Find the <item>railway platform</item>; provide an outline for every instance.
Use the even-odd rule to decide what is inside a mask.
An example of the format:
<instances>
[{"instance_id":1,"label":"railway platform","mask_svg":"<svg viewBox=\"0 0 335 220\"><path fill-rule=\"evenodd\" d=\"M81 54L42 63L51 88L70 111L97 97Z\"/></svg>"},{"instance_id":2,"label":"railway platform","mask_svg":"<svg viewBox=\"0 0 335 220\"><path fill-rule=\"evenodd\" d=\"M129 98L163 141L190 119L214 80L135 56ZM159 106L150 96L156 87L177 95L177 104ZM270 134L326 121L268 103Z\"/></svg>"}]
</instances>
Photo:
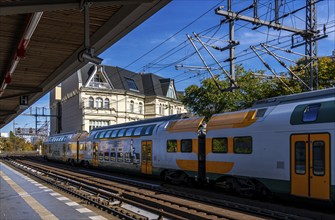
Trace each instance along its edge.
<instances>
[{"instance_id":1,"label":"railway platform","mask_svg":"<svg viewBox=\"0 0 335 220\"><path fill-rule=\"evenodd\" d=\"M104 220L105 218L86 208L66 197L22 174L11 168L0 161L0 220L24 220L28 219L32 220L43 219L51 220L62 219L81 219Z\"/></svg>"}]
</instances>

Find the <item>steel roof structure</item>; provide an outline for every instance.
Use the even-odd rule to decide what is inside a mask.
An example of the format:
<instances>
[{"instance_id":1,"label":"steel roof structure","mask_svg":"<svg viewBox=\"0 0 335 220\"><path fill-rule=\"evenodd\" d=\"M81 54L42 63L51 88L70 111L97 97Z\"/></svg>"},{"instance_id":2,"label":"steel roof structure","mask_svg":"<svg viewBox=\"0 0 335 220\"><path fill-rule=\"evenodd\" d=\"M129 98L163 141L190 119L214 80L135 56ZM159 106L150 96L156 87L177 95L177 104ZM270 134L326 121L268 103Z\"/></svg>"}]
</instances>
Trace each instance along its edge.
<instances>
[{"instance_id":1,"label":"steel roof structure","mask_svg":"<svg viewBox=\"0 0 335 220\"><path fill-rule=\"evenodd\" d=\"M0 129L25 110L20 108L20 96L28 96L28 105L32 104L77 70L88 62L77 57L85 48L84 28L85 22L83 10L83 0L0 0ZM169 0L89 0L89 36L90 46L95 49L95 55L98 55L115 43L140 24L171 1Z\"/></svg>"}]
</instances>

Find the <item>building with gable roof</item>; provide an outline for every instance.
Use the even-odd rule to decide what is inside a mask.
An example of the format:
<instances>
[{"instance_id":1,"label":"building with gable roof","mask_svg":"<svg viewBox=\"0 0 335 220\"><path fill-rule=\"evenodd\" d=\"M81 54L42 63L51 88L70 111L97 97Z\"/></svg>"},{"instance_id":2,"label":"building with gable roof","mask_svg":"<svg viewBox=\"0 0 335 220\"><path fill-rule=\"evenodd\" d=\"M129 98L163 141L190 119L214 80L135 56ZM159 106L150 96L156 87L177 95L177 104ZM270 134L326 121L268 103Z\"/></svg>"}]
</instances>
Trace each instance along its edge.
<instances>
[{"instance_id":1,"label":"building with gable roof","mask_svg":"<svg viewBox=\"0 0 335 220\"><path fill-rule=\"evenodd\" d=\"M61 116L58 122L56 118L51 118L50 128L51 134L80 130L90 131L94 128L144 119L170 115L187 112L184 106L178 99L173 79L163 78L152 73L146 74L138 74L119 67L89 64L79 70L67 79L59 86L50 92L50 102L51 114Z\"/></svg>"}]
</instances>

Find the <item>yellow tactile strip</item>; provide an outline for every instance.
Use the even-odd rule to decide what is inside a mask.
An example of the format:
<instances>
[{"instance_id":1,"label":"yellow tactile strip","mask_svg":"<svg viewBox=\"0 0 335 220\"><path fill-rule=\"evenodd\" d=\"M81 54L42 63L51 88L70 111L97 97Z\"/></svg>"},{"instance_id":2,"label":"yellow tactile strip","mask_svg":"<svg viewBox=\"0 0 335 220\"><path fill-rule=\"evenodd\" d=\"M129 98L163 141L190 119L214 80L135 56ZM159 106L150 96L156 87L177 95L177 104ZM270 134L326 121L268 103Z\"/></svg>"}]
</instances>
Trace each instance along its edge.
<instances>
[{"instance_id":1,"label":"yellow tactile strip","mask_svg":"<svg viewBox=\"0 0 335 220\"><path fill-rule=\"evenodd\" d=\"M32 209L36 211L36 212L42 219L53 220L59 219L54 215L36 200L31 196L23 189L18 185L11 179L1 171L0 172L0 176L17 192Z\"/></svg>"}]
</instances>

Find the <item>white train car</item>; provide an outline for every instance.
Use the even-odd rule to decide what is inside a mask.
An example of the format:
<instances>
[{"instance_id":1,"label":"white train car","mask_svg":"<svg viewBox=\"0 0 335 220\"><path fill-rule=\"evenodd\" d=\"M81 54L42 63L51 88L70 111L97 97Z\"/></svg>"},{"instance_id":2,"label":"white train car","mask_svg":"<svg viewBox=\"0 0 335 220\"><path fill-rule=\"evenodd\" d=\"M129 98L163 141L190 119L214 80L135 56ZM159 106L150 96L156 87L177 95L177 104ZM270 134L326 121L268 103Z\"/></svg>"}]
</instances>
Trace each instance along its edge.
<instances>
[{"instance_id":1,"label":"white train car","mask_svg":"<svg viewBox=\"0 0 335 220\"><path fill-rule=\"evenodd\" d=\"M183 121L189 119L180 119L185 117L185 115L181 114L170 116L150 119L122 124L114 125L96 129L92 131L86 143L88 152L87 155L91 155L85 162L94 167L132 173L135 173L148 175L161 176L162 172L168 170L171 166L174 169L178 169L175 164L175 158L171 158L167 153L166 142L170 138L166 136L166 129L170 129L173 134L182 137L182 134L176 130L178 126L175 122L180 120ZM197 127L200 125L196 125L195 131L191 135L185 131L185 137L192 141L197 141ZM178 144L180 150L180 140ZM171 124L173 121L173 127Z\"/></svg>"},{"instance_id":2,"label":"white train car","mask_svg":"<svg viewBox=\"0 0 335 220\"><path fill-rule=\"evenodd\" d=\"M64 162L72 164L72 165L82 163L84 162L84 155L87 155L87 151L86 140L88 134L85 130L84 132L72 132L52 135L44 142L43 147L42 153L45 159Z\"/></svg>"},{"instance_id":3,"label":"white train car","mask_svg":"<svg viewBox=\"0 0 335 220\"><path fill-rule=\"evenodd\" d=\"M256 103L251 109L235 112L214 115L208 122L206 140L206 174L208 178L240 192L256 192L263 193L270 192L289 194L296 196L322 200L335 200L335 88L330 89L280 97L264 100Z\"/></svg>"}]
</instances>

